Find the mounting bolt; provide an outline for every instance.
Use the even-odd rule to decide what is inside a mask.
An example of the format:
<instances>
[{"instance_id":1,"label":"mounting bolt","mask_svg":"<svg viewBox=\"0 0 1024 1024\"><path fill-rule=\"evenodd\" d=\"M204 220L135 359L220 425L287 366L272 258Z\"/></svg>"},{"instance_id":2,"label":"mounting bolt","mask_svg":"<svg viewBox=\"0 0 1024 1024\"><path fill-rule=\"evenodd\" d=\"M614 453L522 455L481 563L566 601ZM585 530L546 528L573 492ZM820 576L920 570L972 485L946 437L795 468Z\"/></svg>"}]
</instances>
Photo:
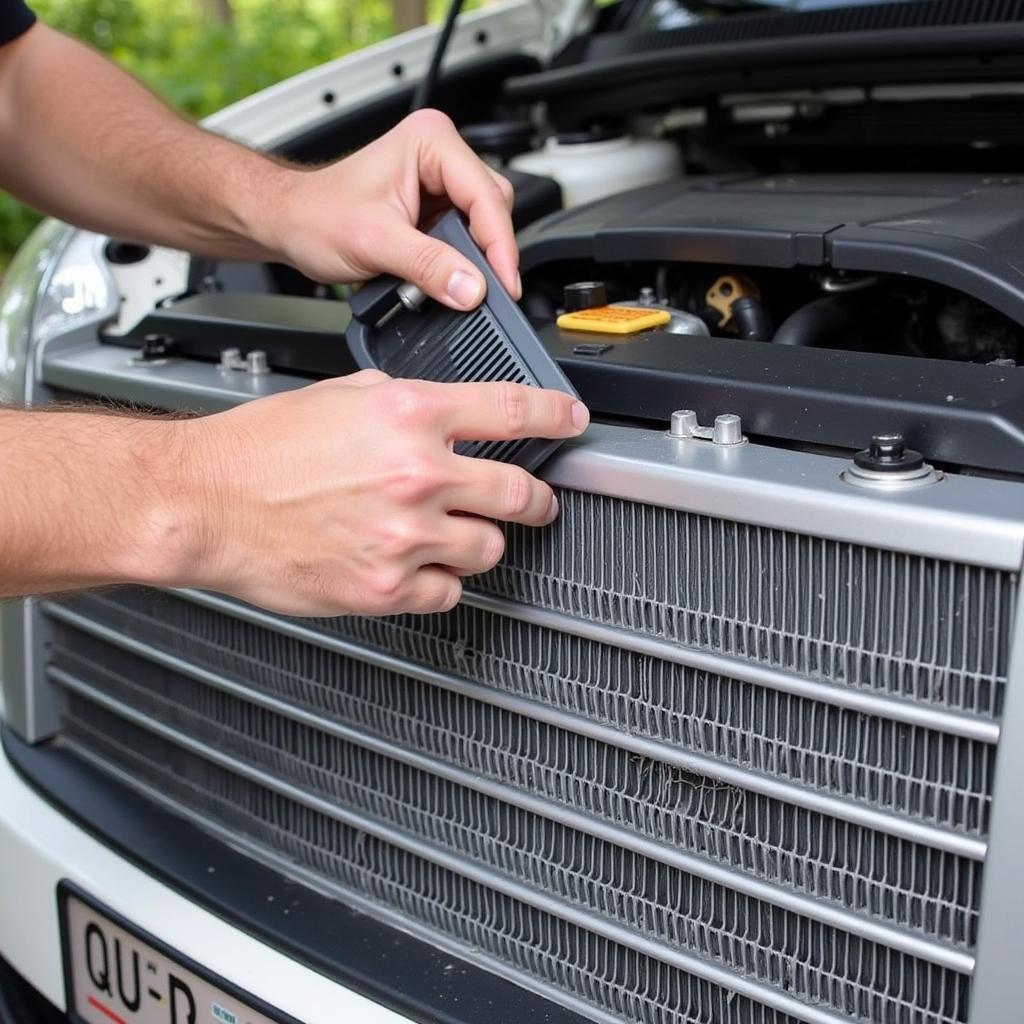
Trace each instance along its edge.
<instances>
[{"instance_id":1,"label":"mounting bolt","mask_svg":"<svg viewBox=\"0 0 1024 1024\"><path fill-rule=\"evenodd\" d=\"M719 445L735 445L743 442L741 418L735 414L721 414L715 418L712 436L713 443Z\"/></svg>"},{"instance_id":2,"label":"mounting bolt","mask_svg":"<svg viewBox=\"0 0 1024 1024\"><path fill-rule=\"evenodd\" d=\"M233 347L221 350L219 366L223 370L237 370L242 360L240 348Z\"/></svg>"},{"instance_id":3,"label":"mounting bolt","mask_svg":"<svg viewBox=\"0 0 1024 1024\"><path fill-rule=\"evenodd\" d=\"M269 368L266 351L261 350L251 350L246 357L246 372L251 375L262 375L269 373Z\"/></svg>"},{"instance_id":4,"label":"mounting bolt","mask_svg":"<svg viewBox=\"0 0 1024 1024\"><path fill-rule=\"evenodd\" d=\"M695 432L698 428L698 421L696 412L692 410L678 410L671 413L670 430L671 437L686 438L695 436Z\"/></svg>"},{"instance_id":5,"label":"mounting bolt","mask_svg":"<svg viewBox=\"0 0 1024 1024\"><path fill-rule=\"evenodd\" d=\"M907 448L903 435L895 433L874 434L868 448L857 453L854 457L855 465L862 469L877 472L900 472L920 470L924 464L924 458L920 453Z\"/></svg>"}]
</instances>

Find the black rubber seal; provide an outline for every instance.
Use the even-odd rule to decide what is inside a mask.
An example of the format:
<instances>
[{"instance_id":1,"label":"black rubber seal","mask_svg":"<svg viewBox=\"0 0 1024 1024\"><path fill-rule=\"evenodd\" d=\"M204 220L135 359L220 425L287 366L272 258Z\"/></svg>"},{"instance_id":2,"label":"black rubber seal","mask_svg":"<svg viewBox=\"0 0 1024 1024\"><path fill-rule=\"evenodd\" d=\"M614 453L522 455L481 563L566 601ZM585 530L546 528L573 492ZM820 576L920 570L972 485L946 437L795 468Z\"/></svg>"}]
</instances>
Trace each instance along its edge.
<instances>
[{"instance_id":1,"label":"black rubber seal","mask_svg":"<svg viewBox=\"0 0 1024 1024\"><path fill-rule=\"evenodd\" d=\"M21 776L77 825L169 887L257 939L276 948L332 980L414 1020L434 1024L588 1024L586 1018L291 879L231 847L184 818L160 806L60 745L30 746L5 725L2 732L2 747Z\"/></svg>"}]
</instances>

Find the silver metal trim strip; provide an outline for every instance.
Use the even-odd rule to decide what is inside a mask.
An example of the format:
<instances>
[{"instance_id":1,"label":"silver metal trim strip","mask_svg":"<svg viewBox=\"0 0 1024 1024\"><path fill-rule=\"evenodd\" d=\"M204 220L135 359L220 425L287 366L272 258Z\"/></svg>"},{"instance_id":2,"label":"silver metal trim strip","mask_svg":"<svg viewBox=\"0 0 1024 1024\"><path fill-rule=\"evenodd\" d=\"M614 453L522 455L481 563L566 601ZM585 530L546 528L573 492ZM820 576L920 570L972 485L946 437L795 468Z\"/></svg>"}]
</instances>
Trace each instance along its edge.
<instances>
[{"instance_id":1,"label":"silver metal trim strip","mask_svg":"<svg viewBox=\"0 0 1024 1024\"><path fill-rule=\"evenodd\" d=\"M224 410L251 399L300 387L311 382L306 379L275 372L256 376L240 373L225 374L214 365L195 360L173 359L161 366L133 365L130 360L132 350L108 345L98 345L91 339L78 347L61 347L52 353L48 348L43 352L40 372L42 380L52 387L116 400L147 404L159 408L196 410L209 413Z\"/></svg>"},{"instance_id":2,"label":"silver metal trim strip","mask_svg":"<svg viewBox=\"0 0 1024 1024\"><path fill-rule=\"evenodd\" d=\"M560 486L821 537L1018 572L1024 560L1024 507L1020 482L952 475L936 485L903 492L881 493L855 488L840 479L847 460L762 445L722 446L668 437L668 432L594 423L583 437L564 446L544 467L541 475ZM162 407L217 411L265 394L294 389L309 381L277 372L250 379L238 374L229 380L214 365L182 359L160 367L130 366L126 350L90 343L43 353L39 373L47 385Z\"/></svg>"},{"instance_id":3,"label":"silver metal trim strip","mask_svg":"<svg viewBox=\"0 0 1024 1024\"><path fill-rule=\"evenodd\" d=\"M1024 504L1021 483L978 477L950 475L933 486L898 492L876 492L852 487L839 476L848 463L845 459L761 445L721 446L670 437L667 432L594 423L583 437L569 442L546 464L541 474L554 485L648 504L885 549L1018 572L1024 559Z\"/></svg>"},{"instance_id":4,"label":"silver metal trim strip","mask_svg":"<svg viewBox=\"0 0 1024 1024\"><path fill-rule=\"evenodd\" d=\"M118 702L61 669L50 667L47 671L59 685L174 744L308 808L368 834L505 895L683 971L787 1014L808 1024L849 1024L847 1017L806 1004L732 971L642 937L624 927L607 921L530 887L512 881L490 870L382 825L373 819L331 803L193 739Z\"/></svg>"},{"instance_id":5,"label":"silver metal trim strip","mask_svg":"<svg viewBox=\"0 0 1024 1024\"><path fill-rule=\"evenodd\" d=\"M610 728L530 700L503 693L471 681L450 676L393 656L325 635L292 621L200 591L176 590L178 595L199 604L373 665L421 680L425 682L606 743L745 789L971 859L981 861L985 858L988 843L983 839L962 835L840 799L823 795L813 790L730 766L712 759L682 752L670 746Z\"/></svg>"},{"instance_id":6,"label":"silver metal trim strip","mask_svg":"<svg viewBox=\"0 0 1024 1024\"><path fill-rule=\"evenodd\" d=\"M546 800L496 783L410 750L394 746L363 731L313 713L146 644L60 605L48 604L43 611L70 626L197 681L381 755L400 762L623 847L705 879L829 925L964 974L973 974L975 957L965 951L856 914L741 873L669 847Z\"/></svg>"},{"instance_id":7,"label":"silver metal trim strip","mask_svg":"<svg viewBox=\"0 0 1024 1024\"><path fill-rule=\"evenodd\" d=\"M835 682L805 678L739 658L683 647L665 640L619 629L599 623L576 619L563 613L511 601L468 589L463 594L462 603L504 616L710 673L726 676L798 696L884 718L993 744L999 741L1000 725L992 720L915 704L883 694L857 689Z\"/></svg>"}]
</instances>

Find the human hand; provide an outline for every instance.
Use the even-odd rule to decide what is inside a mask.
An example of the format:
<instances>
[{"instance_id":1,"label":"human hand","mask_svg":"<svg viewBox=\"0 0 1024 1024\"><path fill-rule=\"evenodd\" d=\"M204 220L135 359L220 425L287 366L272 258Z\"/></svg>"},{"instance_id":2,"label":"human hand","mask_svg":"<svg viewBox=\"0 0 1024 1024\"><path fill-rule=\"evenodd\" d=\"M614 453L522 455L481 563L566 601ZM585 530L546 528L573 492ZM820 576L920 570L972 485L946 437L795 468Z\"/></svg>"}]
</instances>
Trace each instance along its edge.
<instances>
[{"instance_id":1,"label":"human hand","mask_svg":"<svg viewBox=\"0 0 1024 1024\"><path fill-rule=\"evenodd\" d=\"M188 535L202 538L193 556L166 585L204 586L286 614L310 615L423 613L451 609L461 597L461 577L491 569L503 555L504 536L492 518L541 527L556 518L557 504L551 488L519 467L457 455L451 450L455 441L574 436L582 432L590 418L585 407L569 394L508 383L441 384L391 379L376 370L365 371L252 402L220 414L176 424L187 435L184 450L192 452L190 481L184 489L194 510Z\"/></svg>"},{"instance_id":2,"label":"human hand","mask_svg":"<svg viewBox=\"0 0 1024 1024\"><path fill-rule=\"evenodd\" d=\"M347 158L317 170L288 170L282 174L255 221L263 235L261 243L312 278L327 283L363 281L385 271L417 285L426 293L455 309L472 309L483 299L485 279L469 260L450 247L422 233L439 213L452 204L468 215L470 231L505 287L519 299L518 255L510 214L514 192L506 179L483 163L467 146L448 117L435 109L412 113L387 134Z\"/></svg>"}]
</instances>

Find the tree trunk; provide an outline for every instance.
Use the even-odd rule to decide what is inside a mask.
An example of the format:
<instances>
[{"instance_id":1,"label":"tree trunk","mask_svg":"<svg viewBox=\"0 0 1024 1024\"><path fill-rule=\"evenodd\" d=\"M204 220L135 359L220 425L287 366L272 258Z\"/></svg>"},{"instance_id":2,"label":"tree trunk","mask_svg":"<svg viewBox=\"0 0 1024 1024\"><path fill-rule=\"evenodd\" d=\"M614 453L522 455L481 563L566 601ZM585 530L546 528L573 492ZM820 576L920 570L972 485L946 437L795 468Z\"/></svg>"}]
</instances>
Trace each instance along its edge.
<instances>
[{"instance_id":1,"label":"tree trunk","mask_svg":"<svg viewBox=\"0 0 1024 1024\"><path fill-rule=\"evenodd\" d=\"M393 0L393 26L396 34L426 24L427 17L426 0Z\"/></svg>"},{"instance_id":2,"label":"tree trunk","mask_svg":"<svg viewBox=\"0 0 1024 1024\"><path fill-rule=\"evenodd\" d=\"M233 24L233 10L231 4L231 0L202 0L203 4L221 24L228 25Z\"/></svg>"}]
</instances>

